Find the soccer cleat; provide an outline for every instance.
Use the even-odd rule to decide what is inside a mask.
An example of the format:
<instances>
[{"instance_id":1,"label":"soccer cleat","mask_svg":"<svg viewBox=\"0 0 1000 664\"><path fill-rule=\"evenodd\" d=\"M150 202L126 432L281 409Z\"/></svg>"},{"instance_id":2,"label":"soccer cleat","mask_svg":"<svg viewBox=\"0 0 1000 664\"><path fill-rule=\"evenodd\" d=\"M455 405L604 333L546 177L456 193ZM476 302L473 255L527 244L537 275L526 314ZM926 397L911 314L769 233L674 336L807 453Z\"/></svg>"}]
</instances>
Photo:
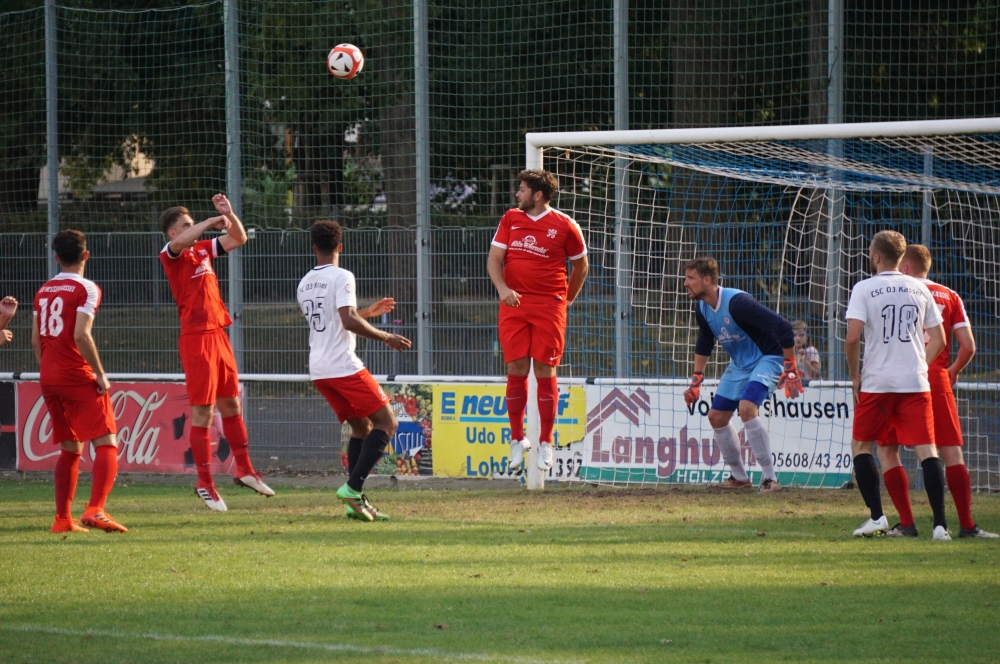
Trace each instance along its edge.
<instances>
[{"instance_id":1,"label":"soccer cleat","mask_svg":"<svg viewBox=\"0 0 1000 664\"><path fill-rule=\"evenodd\" d=\"M389 515L381 512L371 503L366 494L362 493L361 498L365 507L375 520L386 521L390 519Z\"/></svg>"},{"instance_id":2,"label":"soccer cleat","mask_svg":"<svg viewBox=\"0 0 1000 664\"><path fill-rule=\"evenodd\" d=\"M115 521L102 509L87 507L84 512L80 520L83 525L102 530L109 533L114 532L127 533L128 529Z\"/></svg>"},{"instance_id":3,"label":"soccer cleat","mask_svg":"<svg viewBox=\"0 0 1000 664\"><path fill-rule=\"evenodd\" d=\"M256 473L252 473L241 477L233 476L233 483L239 486L251 489L263 496L268 497L272 497L276 494L268 485L264 483Z\"/></svg>"},{"instance_id":4,"label":"soccer cleat","mask_svg":"<svg viewBox=\"0 0 1000 664\"><path fill-rule=\"evenodd\" d=\"M887 517L883 516L876 520L869 518L857 529L853 531L853 537L870 537L884 535L888 529Z\"/></svg>"},{"instance_id":5,"label":"soccer cleat","mask_svg":"<svg viewBox=\"0 0 1000 664\"><path fill-rule=\"evenodd\" d=\"M996 539L1000 537L997 533L988 532L983 530L976 525L970 530L961 527L959 533L959 538L973 538Z\"/></svg>"},{"instance_id":6,"label":"soccer cleat","mask_svg":"<svg viewBox=\"0 0 1000 664\"><path fill-rule=\"evenodd\" d=\"M537 467L542 471L547 471L552 468L553 462L553 444L546 442L540 442L537 459Z\"/></svg>"},{"instance_id":7,"label":"soccer cleat","mask_svg":"<svg viewBox=\"0 0 1000 664\"><path fill-rule=\"evenodd\" d=\"M531 449L531 441L525 438L519 441L512 441L509 457L508 468L511 473L523 466L525 453Z\"/></svg>"},{"instance_id":8,"label":"soccer cleat","mask_svg":"<svg viewBox=\"0 0 1000 664\"><path fill-rule=\"evenodd\" d=\"M199 482L195 488L196 495L201 498L209 509L213 511L226 512L227 508L226 504L218 493L214 484L203 485Z\"/></svg>"},{"instance_id":9,"label":"soccer cleat","mask_svg":"<svg viewBox=\"0 0 1000 664\"><path fill-rule=\"evenodd\" d=\"M744 481L737 480L732 475L726 480L722 482L717 486L726 489L740 489L750 487L752 487L752 482L749 478Z\"/></svg>"},{"instance_id":10,"label":"soccer cleat","mask_svg":"<svg viewBox=\"0 0 1000 664\"><path fill-rule=\"evenodd\" d=\"M918 532L915 524L905 527L898 523L885 533L885 536L890 537L918 537Z\"/></svg>"},{"instance_id":11,"label":"soccer cleat","mask_svg":"<svg viewBox=\"0 0 1000 664\"><path fill-rule=\"evenodd\" d=\"M336 495L347 507L353 510L354 514L346 514L351 518L370 522L374 521L374 517L368 510L363 499L362 493L354 490L346 483L336 491Z\"/></svg>"},{"instance_id":12,"label":"soccer cleat","mask_svg":"<svg viewBox=\"0 0 1000 664\"><path fill-rule=\"evenodd\" d=\"M77 520L70 518L61 518L57 516L54 521L50 531L52 533L81 532L89 532L89 529L81 526Z\"/></svg>"},{"instance_id":13,"label":"soccer cleat","mask_svg":"<svg viewBox=\"0 0 1000 664\"><path fill-rule=\"evenodd\" d=\"M781 487L779 481L765 478L761 483L759 489L759 493L768 493L775 492L779 491Z\"/></svg>"},{"instance_id":14,"label":"soccer cleat","mask_svg":"<svg viewBox=\"0 0 1000 664\"><path fill-rule=\"evenodd\" d=\"M946 528L942 526L935 526L933 531L932 540L935 541L951 541L952 539L950 532Z\"/></svg>"}]
</instances>

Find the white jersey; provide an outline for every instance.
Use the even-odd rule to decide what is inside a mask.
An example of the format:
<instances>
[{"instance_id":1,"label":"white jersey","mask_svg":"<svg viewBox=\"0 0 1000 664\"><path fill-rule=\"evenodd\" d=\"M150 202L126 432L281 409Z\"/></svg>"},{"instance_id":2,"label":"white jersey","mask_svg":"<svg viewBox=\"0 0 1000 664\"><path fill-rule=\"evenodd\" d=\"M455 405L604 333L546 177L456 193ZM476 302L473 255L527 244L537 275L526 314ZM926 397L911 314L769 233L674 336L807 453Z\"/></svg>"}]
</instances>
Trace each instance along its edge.
<instances>
[{"instance_id":1,"label":"white jersey","mask_svg":"<svg viewBox=\"0 0 1000 664\"><path fill-rule=\"evenodd\" d=\"M315 267L301 279L297 289L297 300L309 326L309 373L312 380L350 376L362 370L364 366L355 353L356 335L344 329L338 310L346 306L357 307L355 277L350 271L329 264Z\"/></svg>"},{"instance_id":2,"label":"white jersey","mask_svg":"<svg viewBox=\"0 0 1000 664\"><path fill-rule=\"evenodd\" d=\"M865 347L860 390L867 393L913 393L930 391L924 340L925 330L941 325L943 319L927 286L916 279L896 271L886 271L854 284L845 318L863 321Z\"/></svg>"}]
</instances>

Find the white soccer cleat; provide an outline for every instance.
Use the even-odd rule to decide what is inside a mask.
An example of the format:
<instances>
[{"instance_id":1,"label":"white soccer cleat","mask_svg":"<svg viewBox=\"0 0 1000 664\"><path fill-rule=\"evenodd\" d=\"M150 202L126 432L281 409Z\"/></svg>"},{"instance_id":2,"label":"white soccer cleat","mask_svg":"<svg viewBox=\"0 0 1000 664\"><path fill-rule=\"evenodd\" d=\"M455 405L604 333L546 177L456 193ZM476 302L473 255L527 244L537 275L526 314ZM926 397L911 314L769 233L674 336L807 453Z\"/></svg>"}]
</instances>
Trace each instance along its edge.
<instances>
[{"instance_id":1,"label":"white soccer cleat","mask_svg":"<svg viewBox=\"0 0 1000 664\"><path fill-rule=\"evenodd\" d=\"M537 467L542 471L548 471L553 466L553 444L546 442L540 442L537 459Z\"/></svg>"},{"instance_id":2,"label":"white soccer cleat","mask_svg":"<svg viewBox=\"0 0 1000 664\"><path fill-rule=\"evenodd\" d=\"M976 526L971 530L966 530L964 527L959 530L959 538L972 538L995 539L1000 538L998 534L982 530L982 529Z\"/></svg>"},{"instance_id":3,"label":"white soccer cleat","mask_svg":"<svg viewBox=\"0 0 1000 664\"><path fill-rule=\"evenodd\" d=\"M853 533L854 537L872 537L878 535L884 535L888 529L888 522L884 515L877 520L874 520L870 518L857 529Z\"/></svg>"},{"instance_id":4,"label":"white soccer cleat","mask_svg":"<svg viewBox=\"0 0 1000 664\"><path fill-rule=\"evenodd\" d=\"M529 439L525 438L519 441L512 441L509 457L508 468L511 473L523 466L524 460L524 456L531 448L531 443Z\"/></svg>"},{"instance_id":5,"label":"white soccer cleat","mask_svg":"<svg viewBox=\"0 0 1000 664\"><path fill-rule=\"evenodd\" d=\"M935 526L933 531L932 540L935 541L951 541L952 539L950 532L942 526Z\"/></svg>"},{"instance_id":6,"label":"white soccer cleat","mask_svg":"<svg viewBox=\"0 0 1000 664\"><path fill-rule=\"evenodd\" d=\"M251 474L241 477L233 477L234 484L252 489L259 494L268 497L273 497L276 493L255 474Z\"/></svg>"},{"instance_id":7,"label":"white soccer cleat","mask_svg":"<svg viewBox=\"0 0 1000 664\"><path fill-rule=\"evenodd\" d=\"M213 511L226 512L227 508L226 504L218 493L214 485L205 486L198 484L195 489L196 495L201 498L209 509Z\"/></svg>"}]
</instances>

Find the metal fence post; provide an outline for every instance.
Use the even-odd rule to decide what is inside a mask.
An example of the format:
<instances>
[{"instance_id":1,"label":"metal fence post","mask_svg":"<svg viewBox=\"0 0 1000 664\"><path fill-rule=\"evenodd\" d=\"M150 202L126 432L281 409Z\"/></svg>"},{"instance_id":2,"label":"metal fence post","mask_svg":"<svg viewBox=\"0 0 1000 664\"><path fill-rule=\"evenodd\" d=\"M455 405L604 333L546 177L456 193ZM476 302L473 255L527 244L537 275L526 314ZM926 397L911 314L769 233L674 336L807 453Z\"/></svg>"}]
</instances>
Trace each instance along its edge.
<instances>
[{"instance_id":1,"label":"metal fence post","mask_svg":"<svg viewBox=\"0 0 1000 664\"><path fill-rule=\"evenodd\" d=\"M416 250L417 304L416 309L418 374L432 375L431 299L430 230L430 161L428 51L428 9L427 0L414 0L414 58L415 124Z\"/></svg>"},{"instance_id":2,"label":"metal fence post","mask_svg":"<svg viewBox=\"0 0 1000 664\"><path fill-rule=\"evenodd\" d=\"M631 351L631 313L630 309L631 263L631 244L629 240L630 231L628 220L628 164L625 158L615 157L615 217L614 246L616 255L615 306L615 376L622 377L628 376ZM628 0L613 0L614 112L615 130L629 130L628 69Z\"/></svg>"},{"instance_id":3,"label":"metal fence post","mask_svg":"<svg viewBox=\"0 0 1000 664\"><path fill-rule=\"evenodd\" d=\"M225 57L225 77L227 152L226 177L227 196L236 215L242 219L242 180L241 171L239 45L238 0L224 0L223 6ZM229 308L234 322L228 331L238 370L245 371L243 323L243 294L242 251L236 251L228 255L228 284Z\"/></svg>"},{"instance_id":4,"label":"metal fence post","mask_svg":"<svg viewBox=\"0 0 1000 664\"><path fill-rule=\"evenodd\" d=\"M45 251L47 259L48 272L46 279L50 278L58 272L51 246L52 239L59 230L59 191L58 187L59 165L58 132L58 77L57 56L58 52L57 11L55 0L45 0L44 12L46 87L47 179L48 192L47 207L47 235Z\"/></svg>"},{"instance_id":5,"label":"metal fence post","mask_svg":"<svg viewBox=\"0 0 1000 664\"><path fill-rule=\"evenodd\" d=\"M923 190L922 213L922 244L929 249L931 249L932 234L932 210L934 199L934 190L928 187ZM923 148L923 175L929 178L933 176L934 165L933 148L929 146Z\"/></svg>"}]
</instances>

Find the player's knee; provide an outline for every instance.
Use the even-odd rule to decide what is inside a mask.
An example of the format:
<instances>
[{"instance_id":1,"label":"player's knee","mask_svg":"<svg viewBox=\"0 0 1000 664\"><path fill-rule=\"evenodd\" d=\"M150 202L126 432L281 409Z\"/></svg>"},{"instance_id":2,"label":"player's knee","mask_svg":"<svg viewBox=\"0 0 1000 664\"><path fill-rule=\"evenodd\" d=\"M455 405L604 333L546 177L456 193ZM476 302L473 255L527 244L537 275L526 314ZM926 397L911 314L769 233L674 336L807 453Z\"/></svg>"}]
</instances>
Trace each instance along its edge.
<instances>
[{"instance_id":1,"label":"player's knee","mask_svg":"<svg viewBox=\"0 0 1000 664\"><path fill-rule=\"evenodd\" d=\"M960 447L952 446L948 446L938 448L939 455L946 467L961 465L964 465L964 458Z\"/></svg>"},{"instance_id":2,"label":"player's knee","mask_svg":"<svg viewBox=\"0 0 1000 664\"><path fill-rule=\"evenodd\" d=\"M758 417L758 406L751 401L744 401L746 400L740 402L739 409L739 414L742 421L747 422Z\"/></svg>"},{"instance_id":3,"label":"player's knee","mask_svg":"<svg viewBox=\"0 0 1000 664\"><path fill-rule=\"evenodd\" d=\"M363 439L369 435L373 429L373 425L370 419L366 418L365 419L351 423L352 431L352 437Z\"/></svg>"},{"instance_id":4,"label":"player's knee","mask_svg":"<svg viewBox=\"0 0 1000 664\"><path fill-rule=\"evenodd\" d=\"M223 417L229 417L241 415L241 409L239 399L235 397L224 397L217 400L216 406Z\"/></svg>"},{"instance_id":5,"label":"player's knee","mask_svg":"<svg viewBox=\"0 0 1000 664\"><path fill-rule=\"evenodd\" d=\"M713 409L709 410L708 417L709 422L713 429L717 429L722 428L728 425L732 417L732 413Z\"/></svg>"}]
</instances>

